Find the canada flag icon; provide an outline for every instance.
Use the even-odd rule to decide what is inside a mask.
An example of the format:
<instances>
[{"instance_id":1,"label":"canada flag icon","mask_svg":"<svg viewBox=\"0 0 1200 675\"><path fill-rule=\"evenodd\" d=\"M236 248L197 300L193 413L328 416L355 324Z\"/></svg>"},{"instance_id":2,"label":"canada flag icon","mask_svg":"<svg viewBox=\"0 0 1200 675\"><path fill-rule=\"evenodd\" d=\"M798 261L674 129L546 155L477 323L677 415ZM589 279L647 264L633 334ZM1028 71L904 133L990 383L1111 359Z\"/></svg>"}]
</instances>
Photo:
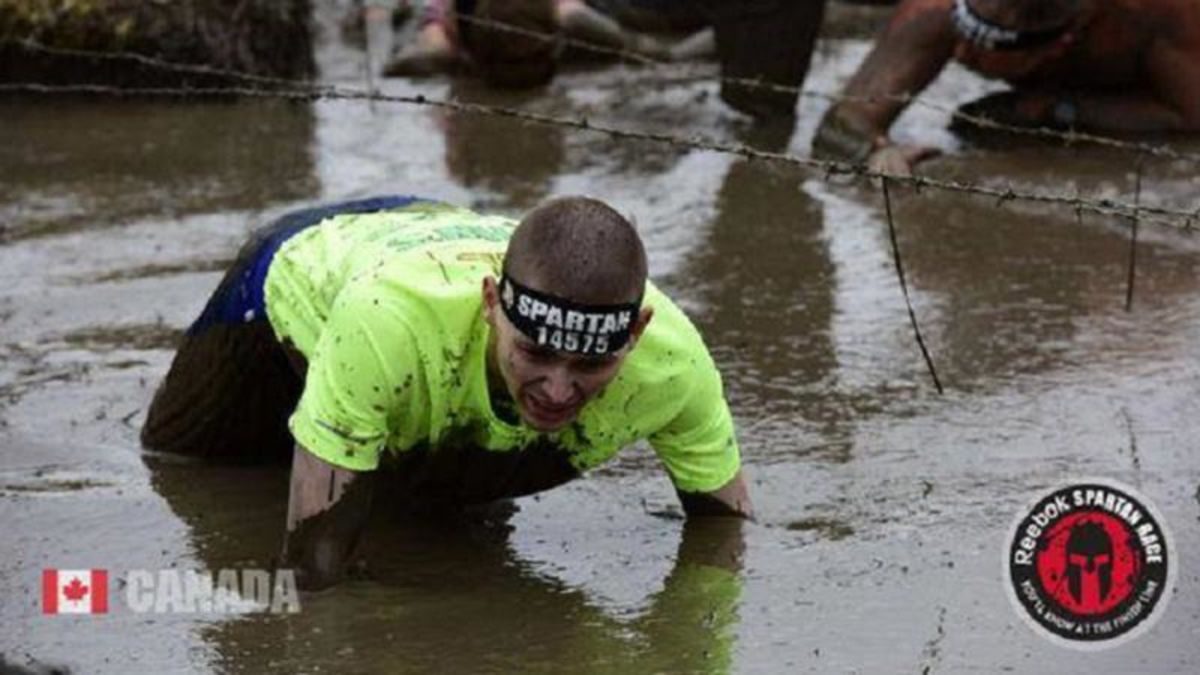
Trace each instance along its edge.
<instances>
[{"instance_id":1,"label":"canada flag icon","mask_svg":"<svg viewBox=\"0 0 1200 675\"><path fill-rule=\"evenodd\" d=\"M106 570L78 570L44 569L42 580L43 614L85 614L108 613L108 575Z\"/></svg>"}]
</instances>

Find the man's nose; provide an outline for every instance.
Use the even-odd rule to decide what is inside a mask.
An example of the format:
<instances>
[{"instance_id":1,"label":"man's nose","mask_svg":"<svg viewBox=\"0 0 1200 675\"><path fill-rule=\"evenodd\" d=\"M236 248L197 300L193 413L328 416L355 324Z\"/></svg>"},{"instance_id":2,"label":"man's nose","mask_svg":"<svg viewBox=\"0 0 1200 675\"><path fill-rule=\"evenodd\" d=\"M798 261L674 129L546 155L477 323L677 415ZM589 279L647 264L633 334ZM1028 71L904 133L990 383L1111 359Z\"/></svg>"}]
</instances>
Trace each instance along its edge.
<instances>
[{"instance_id":1,"label":"man's nose","mask_svg":"<svg viewBox=\"0 0 1200 675\"><path fill-rule=\"evenodd\" d=\"M572 378L566 368L554 368L549 374L546 379L544 390L551 403L556 405L570 402L574 396L574 383Z\"/></svg>"}]
</instances>

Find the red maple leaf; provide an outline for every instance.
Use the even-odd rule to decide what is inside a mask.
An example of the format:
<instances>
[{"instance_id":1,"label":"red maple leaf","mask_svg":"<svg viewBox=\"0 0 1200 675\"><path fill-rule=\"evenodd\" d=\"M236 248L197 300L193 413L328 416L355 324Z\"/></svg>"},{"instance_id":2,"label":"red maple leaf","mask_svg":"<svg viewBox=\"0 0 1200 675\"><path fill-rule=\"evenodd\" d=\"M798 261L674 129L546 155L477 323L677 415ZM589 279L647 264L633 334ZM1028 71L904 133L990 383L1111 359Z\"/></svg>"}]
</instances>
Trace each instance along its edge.
<instances>
[{"instance_id":1,"label":"red maple leaf","mask_svg":"<svg viewBox=\"0 0 1200 675\"><path fill-rule=\"evenodd\" d=\"M63 590L63 595L69 600L73 602L80 601L89 592L89 588L81 582L79 578L77 577L72 579L71 583L66 585Z\"/></svg>"}]
</instances>

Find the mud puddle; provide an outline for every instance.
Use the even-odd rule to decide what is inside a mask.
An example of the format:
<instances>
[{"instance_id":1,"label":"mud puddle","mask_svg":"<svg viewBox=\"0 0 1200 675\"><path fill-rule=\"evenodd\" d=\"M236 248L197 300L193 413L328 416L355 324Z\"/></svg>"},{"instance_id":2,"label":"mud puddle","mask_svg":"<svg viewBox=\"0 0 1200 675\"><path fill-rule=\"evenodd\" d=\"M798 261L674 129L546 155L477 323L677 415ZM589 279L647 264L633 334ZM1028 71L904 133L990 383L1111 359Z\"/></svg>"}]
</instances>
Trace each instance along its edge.
<instances>
[{"instance_id":1,"label":"mud puddle","mask_svg":"<svg viewBox=\"0 0 1200 675\"><path fill-rule=\"evenodd\" d=\"M1140 244L1134 308L1124 311L1128 238L1124 224L1055 210L936 193L896 191L897 231L915 307L946 393L936 395L915 345L896 279L878 192L826 183L821 175L722 155L516 122L383 104L325 101L299 107L267 101L214 105L7 101L0 127L0 214L6 226L0 257L0 514L6 545L0 559L0 653L19 663L28 656L86 672L846 672L1194 672L1200 664L1193 628L1200 622L1200 465L1194 457L1200 425L1200 283L1193 239L1148 227ZM299 615L133 614L117 606L103 618L40 615L42 568L144 570L271 566L278 549L287 478L279 469L212 467L143 455L136 437L142 414L169 360L171 339L195 317L246 232L281 212L317 202L398 191L516 214L550 195L582 192L605 199L636 217L650 250L652 274L699 323L726 378L760 521L738 529L684 524L666 478L646 449L635 449L586 479L518 503L515 514L372 525L367 570L342 587L305 598ZM1000 575L1003 540L1019 508L1042 487L1080 476L1107 476L1135 485L1158 505L1174 535L1181 573L1167 614L1150 635L1100 655L1061 650L1028 631L1006 599ZM571 69L538 97L492 94L469 82L375 82L386 91L455 97L804 153L824 103L805 98L796 128L764 133L720 106L712 81L637 68ZM928 170L936 175L1023 187L1063 186L1131 199L1135 164L1114 151L1017 144L1000 150L980 147L945 132L945 114L914 108L897 133L947 150ZM1144 200L1195 207L1195 167L1155 160L1146 166ZM866 51L862 41L824 43L808 86L834 91ZM361 86L361 55L329 39L320 53L329 81ZM993 86L954 70L929 95L959 101ZM717 573L712 561L742 560L740 573Z\"/></svg>"}]
</instances>

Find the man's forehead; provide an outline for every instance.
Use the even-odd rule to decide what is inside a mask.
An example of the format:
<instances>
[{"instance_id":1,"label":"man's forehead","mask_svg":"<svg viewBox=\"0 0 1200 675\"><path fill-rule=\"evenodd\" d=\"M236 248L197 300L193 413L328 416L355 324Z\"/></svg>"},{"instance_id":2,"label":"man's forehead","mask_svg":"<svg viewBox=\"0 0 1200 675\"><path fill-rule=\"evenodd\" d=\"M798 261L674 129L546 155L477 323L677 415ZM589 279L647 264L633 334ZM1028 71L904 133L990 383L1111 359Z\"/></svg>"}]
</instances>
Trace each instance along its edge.
<instances>
[{"instance_id":1,"label":"man's forehead","mask_svg":"<svg viewBox=\"0 0 1200 675\"><path fill-rule=\"evenodd\" d=\"M528 350L546 354L568 362L593 364L609 362L617 358L619 351L600 354L579 354L555 349L551 346L539 344L518 330L513 326L514 341L521 347ZM505 316L505 320L511 327L511 323Z\"/></svg>"}]
</instances>

